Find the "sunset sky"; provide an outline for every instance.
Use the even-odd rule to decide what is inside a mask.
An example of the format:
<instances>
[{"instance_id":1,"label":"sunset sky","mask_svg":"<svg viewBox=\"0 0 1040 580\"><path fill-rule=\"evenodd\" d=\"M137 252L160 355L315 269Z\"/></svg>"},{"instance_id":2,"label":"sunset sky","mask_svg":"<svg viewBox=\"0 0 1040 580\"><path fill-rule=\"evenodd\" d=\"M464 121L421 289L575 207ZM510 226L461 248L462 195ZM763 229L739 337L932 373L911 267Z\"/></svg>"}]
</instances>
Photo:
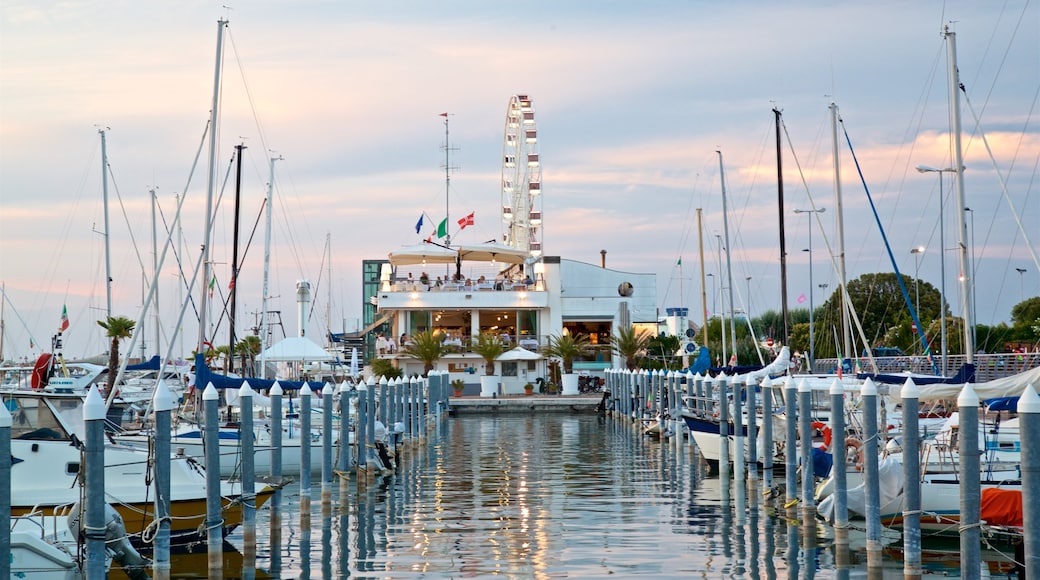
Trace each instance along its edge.
<instances>
[{"instance_id":1,"label":"sunset sky","mask_svg":"<svg viewBox=\"0 0 1040 580\"><path fill-rule=\"evenodd\" d=\"M826 245L837 251L829 103L836 101L900 271L939 286L939 178L914 166L952 167L946 22L956 33L958 63L968 99L961 104L968 230L973 239L978 323L1008 322L1012 305L1040 292L1040 275L1002 191L1000 177L1034 247L1040 242L1040 5L1034 2L921 1L829 2L700 1L358 2L62 2L7 0L0 5L0 279L6 288L4 356L29 356L30 334L46 346L68 305L67 357L104 353L107 345L95 321L105 317L104 229L99 128L106 128L114 313L136 319L153 262L150 189L155 188L166 224L172 223L176 195L183 195L183 266L190 276L202 242L208 149L198 157L211 106L218 18L227 18L217 161L218 189L223 186L235 145L245 144L241 220L243 248L259 220L239 281L240 335L253 325L260 306L264 229L260 214L272 155L285 157L276 164L271 297L289 335L296 334L295 282L311 279L316 300L310 333L322 335L328 310L334 331L356 329L361 311L360 264L426 237L413 229L421 212L441 220L445 212L443 111L451 114L451 222L473 211L476 223L454 239L473 243L501 237L500 182L505 108L511 95L526 94L534 101L543 174L545 253L596 264L605 249L608 268L658 274L658 305L701 307L696 208L703 208L706 269L718 281L717 236L723 233L718 149L724 156L736 306L755 315L780 306L774 106L783 110L785 202L791 307L809 291L809 218L792 210L826 207L812 235L814 286L817 306L838 287ZM848 277L892 270L849 148L840 134ZM944 176L947 292L953 314L961 314L955 181ZM215 217L212 261L224 292L231 264L233 172ZM171 254L158 286L164 350L179 311L181 277ZM181 355L190 352L198 330L189 307ZM146 321L147 354L155 352L155 320ZM326 235L331 239L331 285L327 275ZM722 309L709 287L708 310ZM917 264L910 248L926 247Z\"/></svg>"}]
</instances>

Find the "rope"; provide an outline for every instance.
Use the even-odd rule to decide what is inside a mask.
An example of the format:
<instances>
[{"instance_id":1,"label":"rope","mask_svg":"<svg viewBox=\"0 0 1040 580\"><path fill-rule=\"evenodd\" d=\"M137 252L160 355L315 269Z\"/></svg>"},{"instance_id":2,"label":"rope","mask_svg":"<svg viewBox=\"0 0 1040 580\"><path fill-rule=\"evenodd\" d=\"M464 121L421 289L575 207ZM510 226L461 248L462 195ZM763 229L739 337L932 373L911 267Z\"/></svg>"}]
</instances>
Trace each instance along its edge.
<instances>
[{"instance_id":1,"label":"rope","mask_svg":"<svg viewBox=\"0 0 1040 580\"><path fill-rule=\"evenodd\" d=\"M155 519L140 533L141 541L147 544L152 544L160 529L160 525L164 522L172 523L172 518L168 516L156 519Z\"/></svg>"}]
</instances>

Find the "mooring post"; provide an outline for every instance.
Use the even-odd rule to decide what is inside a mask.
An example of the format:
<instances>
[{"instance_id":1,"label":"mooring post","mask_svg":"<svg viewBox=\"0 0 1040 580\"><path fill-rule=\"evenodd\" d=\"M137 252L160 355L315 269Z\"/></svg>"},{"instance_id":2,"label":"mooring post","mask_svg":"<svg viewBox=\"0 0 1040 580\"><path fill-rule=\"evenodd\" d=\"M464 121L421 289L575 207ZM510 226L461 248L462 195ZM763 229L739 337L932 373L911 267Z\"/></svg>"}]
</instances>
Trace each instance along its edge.
<instances>
[{"instance_id":1,"label":"mooring post","mask_svg":"<svg viewBox=\"0 0 1040 580\"><path fill-rule=\"evenodd\" d=\"M11 435L12 417L5 404L0 404L0 522L6 522L0 526L0 553L9 554L11 549L10 526L7 522L11 522ZM10 557L2 557L0 561L0 578L10 578Z\"/></svg>"},{"instance_id":2,"label":"mooring post","mask_svg":"<svg viewBox=\"0 0 1040 580\"><path fill-rule=\"evenodd\" d=\"M208 383L203 393L204 413L204 449L206 473L206 499L207 513L205 523L205 530L207 538L208 570L211 575L220 573L222 569L223 555L222 507L220 481L219 416L219 395L212 383Z\"/></svg>"},{"instance_id":3,"label":"mooring post","mask_svg":"<svg viewBox=\"0 0 1040 580\"><path fill-rule=\"evenodd\" d=\"M91 579L101 579L107 577L104 508L105 504L104 437L105 403L96 386L91 386L83 407L83 415L86 431L86 440L84 445L85 467L85 500L84 514L86 545L86 578ZM9 554L2 554L4 560L9 559ZM1 525L9 526L9 519Z\"/></svg>"},{"instance_id":4,"label":"mooring post","mask_svg":"<svg viewBox=\"0 0 1040 580\"><path fill-rule=\"evenodd\" d=\"M333 426L334 396L335 387L327 381L322 388L322 416L323 420L322 427L322 484L321 499L324 510L331 507L333 475L333 442L336 436Z\"/></svg>"},{"instance_id":5,"label":"mooring post","mask_svg":"<svg viewBox=\"0 0 1040 580\"><path fill-rule=\"evenodd\" d=\"M763 419L763 424L762 428L763 434L763 446L761 453L763 465L764 479L764 485L766 490L772 487L773 473L773 452L774 448L773 439L773 420L772 413L773 405L772 380L768 375L761 380Z\"/></svg>"},{"instance_id":6,"label":"mooring post","mask_svg":"<svg viewBox=\"0 0 1040 580\"><path fill-rule=\"evenodd\" d=\"M1033 445L1040 441L1040 398L1035 389L1035 385L1026 385L1018 403L1018 410L1020 421L1020 441L1029 443L1021 446L1022 496L1024 532L1023 542L1025 576L1036 578L1040 573L1040 445L1034 449Z\"/></svg>"},{"instance_id":7,"label":"mooring post","mask_svg":"<svg viewBox=\"0 0 1040 580\"><path fill-rule=\"evenodd\" d=\"M174 406L174 398L165 381L159 380L153 396L155 435L155 451L154 470L155 492L154 506L155 520L159 523L153 543L152 563L155 579L169 579L171 570L170 553L170 532L171 522L170 518L171 472L171 413Z\"/></svg>"},{"instance_id":8,"label":"mooring post","mask_svg":"<svg viewBox=\"0 0 1040 580\"><path fill-rule=\"evenodd\" d=\"M880 433L878 423L878 393L875 383L868 377L862 387L865 439L863 443L865 491L865 512L867 533L866 542L868 568L880 567L882 563L882 552L880 514L879 451L879 443Z\"/></svg>"},{"instance_id":9,"label":"mooring post","mask_svg":"<svg viewBox=\"0 0 1040 580\"><path fill-rule=\"evenodd\" d=\"M786 434L785 453L785 485L786 489L785 508L793 508L797 503L797 458L796 454L797 446L797 423L798 419L796 383L792 377L787 376L784 388L784 409Z\"/></svg>"},{"instance_id":10,"label":"mooring post","mask_svg":"<svg viewBox=\"0 0 1040 580\"><path fill-rule=\"evenodd\" d=\"M831 407L831 422L834 486L833 493L835 497L834 528L836 545L845 547L846 553L849 542L848 531L849 526L847 503L847 466L845 437L846 429L844 419L844 388L842 382L835 377L830 387Z\"/></svg>"},{"instance_id":11,"label":"mooring post","mask_svg":"<svg viewBox=\"0 0 1040 580\"><path fill-rule=\"evenodd\" d=\"M904 492L905 501L903 513L904 568L904 578L908 580L920 579L922 574L921 561L921 495L919 441L919 391L912 378L907 378L902 387L900 395L903 414L902 454L903 458Z\"/></svg>"},{"instance_id":12,"label":"mooring post","mask_svg":"<svg viewBox=\"0 0 1040 580\"><path fill-rule=\"evenodd\" d=\"M300 478L300 506L301 516L307 514L309 518L311 498L311 475L312 459L311 455L312 449L311 440L312 424L312 402L313 392L308 383L304 382L300 390L300 429L299 433L300 447L300 468L299 472Z\"/></svg>"},{"instance_id":13,"label":"mooring post","mask_svg":"<svg viewBox=\"0 0 1040 580\"><path fill-rule=\"evenodd\" d=\"M966 578L978 578L981 573L981 523L980 504L981 500L980 477L979 420L979 398L970 383L964 386L957 400L960 420L958 453L961 464L960 507L960 538L962 575ZM1035 442L1022 438L1024 444L1030 444Z\"/></svg>"}]
</instances>

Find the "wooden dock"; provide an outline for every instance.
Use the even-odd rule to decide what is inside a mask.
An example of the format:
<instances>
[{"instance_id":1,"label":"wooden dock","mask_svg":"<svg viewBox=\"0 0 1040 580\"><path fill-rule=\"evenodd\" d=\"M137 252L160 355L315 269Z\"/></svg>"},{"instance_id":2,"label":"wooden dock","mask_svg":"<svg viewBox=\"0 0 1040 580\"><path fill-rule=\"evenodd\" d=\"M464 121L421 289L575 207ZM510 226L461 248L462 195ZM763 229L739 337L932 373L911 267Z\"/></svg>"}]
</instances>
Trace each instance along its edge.
<instances>
[{"instance_id":1,"label":"wooden dock","mask_svg":"<svg viewBox=\"0 0 1040 580\"><path fill-rule=\"evenodd\" d=\"M580 413L596 413L603 398L602 392L577 395L547 395L488 397L451 397L449 402L452 413L485 414L547 412Z\"/></svg>"}]
</instances>

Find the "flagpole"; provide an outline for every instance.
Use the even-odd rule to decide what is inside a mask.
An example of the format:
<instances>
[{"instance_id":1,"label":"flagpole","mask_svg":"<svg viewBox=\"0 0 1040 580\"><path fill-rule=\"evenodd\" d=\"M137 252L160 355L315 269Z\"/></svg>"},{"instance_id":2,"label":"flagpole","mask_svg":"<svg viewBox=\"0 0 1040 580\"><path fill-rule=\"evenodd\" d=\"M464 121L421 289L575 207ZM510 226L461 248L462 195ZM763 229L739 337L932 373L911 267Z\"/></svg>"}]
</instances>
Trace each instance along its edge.
<instances>
[{"instance_id":1,"label":"flagpole","mask_svg":"<svg viewBox=\"0 0 1040 580\"><path fill-rule=\"evenodd\" d=\"M447 223L450 219L450 150L451 152L449 137L449 114L446 112L440 115L444 117L445 135L445 143L444 147L445 153L445 163L444 167L445 171L445 222ZM445 233L446 245L451 246L451 237L448 233L445 227Z\"/></svg>"}]
</instances>

